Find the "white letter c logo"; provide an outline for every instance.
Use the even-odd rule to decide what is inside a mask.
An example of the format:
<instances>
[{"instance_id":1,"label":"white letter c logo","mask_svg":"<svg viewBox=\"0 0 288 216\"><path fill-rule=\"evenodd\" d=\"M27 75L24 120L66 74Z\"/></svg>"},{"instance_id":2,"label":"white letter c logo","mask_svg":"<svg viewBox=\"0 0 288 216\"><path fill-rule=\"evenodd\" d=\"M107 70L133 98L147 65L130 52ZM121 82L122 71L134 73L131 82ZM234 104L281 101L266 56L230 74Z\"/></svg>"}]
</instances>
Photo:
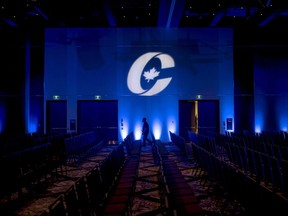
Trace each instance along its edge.
<instances>
[{"instance_id":1,"label":"white letter c logo","mask_svg":"<svg viewBox=\"0 0 288 216\"><path fill-rule=\"evenodd\" d=\"M127 79L127 84L130 91L136 94L138 94L142 96L151 96L156 94L164 90L169 84L172 79L172 77L165 78L159 79L156 82L150 89L146 90L142 88L141 83L141 76L144 69L146 65L150 60L154 58L158 58L160 60L161 64L161 69L171 68L175 66L174 60L173 59L170 55L161 53L159 52L148 52L150 53L146 53L141 56L134 62L129 71Z\"/></svg>"}]
</instances>

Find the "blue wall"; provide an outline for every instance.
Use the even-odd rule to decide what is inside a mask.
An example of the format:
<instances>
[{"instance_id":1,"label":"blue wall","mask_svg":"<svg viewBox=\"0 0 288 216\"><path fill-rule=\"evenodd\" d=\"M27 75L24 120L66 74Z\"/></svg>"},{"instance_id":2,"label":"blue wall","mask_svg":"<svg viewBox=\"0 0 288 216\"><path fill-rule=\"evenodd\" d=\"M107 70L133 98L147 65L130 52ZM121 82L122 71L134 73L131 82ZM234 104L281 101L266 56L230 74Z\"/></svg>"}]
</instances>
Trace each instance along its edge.
<instances>
[{"instance_id":1,"label":"blue wall","mask_svg":"<svg viewBox=\"0 0 288 216\"><path fill-rule=\"evenodd\" d=\"M122 118L124 125L124 130L119 131L119 139L124 138L129 131L134 131L136 139L140 138L142 117L147 117L155 137L165 141L169 139L169 130L178 133L178 100L196 99L197 95L202 95L202 100L219 99L220 109L220 124L228 118L234 118L233 85L233 31L228 28L161 29L157 28L117 28L109 29L89 28L85 29L73 28L47 29L45 35L44 96L45 100L52 100L54 95L59 95L61 99L66 99L68 104L67 117L67 126L71 119L77 119L77 100L93 100L96 95L100 95L102 100L118 100L118 109L119 127Z\"/></svg>"},{"instance_id":2,"label":"blue wall","mask_svg":"<svg viewBox=\"0 0 288 216\"><path fill-rule=\"evenodd\" d=\"M288 57L288 53L283 52L279 52L279 50L274 50L265 51L265 50L260 53L259 52L254 62L255 90L255 132L270 131L287 131L288 125L288 89L287 91L288 75L287 71L288 65L287 59Z\"/></svg>"}]
</instances>

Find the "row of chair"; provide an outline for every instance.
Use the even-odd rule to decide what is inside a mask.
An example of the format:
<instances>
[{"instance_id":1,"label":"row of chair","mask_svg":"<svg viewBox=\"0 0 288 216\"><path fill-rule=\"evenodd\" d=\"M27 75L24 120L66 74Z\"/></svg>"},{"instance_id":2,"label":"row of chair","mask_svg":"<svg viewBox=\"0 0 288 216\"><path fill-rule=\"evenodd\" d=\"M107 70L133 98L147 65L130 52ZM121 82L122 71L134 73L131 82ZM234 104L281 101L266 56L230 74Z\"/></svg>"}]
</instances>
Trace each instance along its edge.
<instances>
[{"instance_id":1,"label":"row of chair","mask_svg":"<svg viewBox=\"0 0 288 216\"><path fill-rule=\"evenodd\" d=\"M71 165L79 165L79 164L83 158L87 157L92 154L94 154L104 145L103 141L97 139L96 133L95 131L91 131L85 133L76 135L71 137L65 138L64 143L65 146L66 162Z\"/></svg>"},{"instance_id":2,"label":"row of chair","mask_svg":"<svg viewBox=\"0 0 288 216\"><path fill-rule=\"evenodd\" d=\"M16 137L6 138L6 140L2 140L3 143L0 143L0 157L6 156L12 153L12 152L16 152L34 147L38 145L42 145L42 144L58 142L59 139L63 139L67 137L70 137L75 135L75 133L51 133L47 134L33 133L27 133L23 134L14 136Z\"/></svg>"},{"instance_id":3,"label":"row of chair","mask_svg":"<svg viewBox=\"0 0 288 216\"><path fill-rule=\"evenodd\" d=\"M263 182L265 186L271 188L274 192L281 193L287 197L288 197L288 161L279 159L270 155L245 147L240 146L236 144L231 143L227 145L227 149L229 160L245 173L245 175L249 175L250 177L254 178L256 182Z\"/></svg>"},{"instance_id":4,"label":"row of chair","mask_svg":"<svg viewBox=\"0 0 288 216\"><path fill-rule=\"evenodd\" d=\"M229 161L239 169L247 176L252 179L259 184L263 182L264 186L273 191L278 193L279 192L288 197L287 189L288 175L287 171L288 161L282 158L281 153L279 149L280 147L285 148L284 146L280 146L273 144L259 142L252 144L248 145L243 138L239 136L218 134L214 137L210 137L206 139L212 140L216 140L217 144L220 143L219 146L225 147ZM198 135L198 144L213 154L218 155L212 148L207 148L207 143L202 137L201 139L202 135Z\"/></svg>"},{"instance_id":5,"label":"row of chair","mask_svg":"<svg viewBox=\"0 0 288 216\"><path fill-rule=\"evenodd\" d=\"M221 134L217 134L215 137L219 145L225 145L228 143L233 143L243 147L246 147L264 153L282 160L288 160L288 145L281 144L274 141L272 142L266 141L266 139L262 139L259 135L254 134L247 137L247 135L233 134L227 135Z\"/></svg>"},{"instance_id":6,"label":"row of chair","mask_svg":"<svg viewBox=\"0 0 288 216\"><path fill-rule=\"evenodd\" d=\"M119 206L124 206L124 200L125 202L125 213L128 214L131 207L131 202L126 202L128 197L130 200L132 196L133 186L136 183L135 179L137 176L137 160L133 160L133 158L126 155L123 143L115 146L106 158L100 161L97 166L92 169L84 176L77 180L73 186L69 188L66 192L59 196L51 206L50 204L49 210L45 212L45 215L82 215L106 215L110 209L109 205L113 206L113 210L119 210ZM128 194L124 194L124 188L121 187L126 187L125 190L131 192ZM121 200L122 204L120 205Z\"/></svg>"},{"instance_id":7,"label":"row of chair","mask_svg":"<svg viewBox=\"0 0 288 216\"><path fill-rule=\"evenodd\" d=\"M58 143L47 143L43 144L40 144L36 146L14 152L0 159L0 167L1 171L5 174L2 178L2 182L0 186L1 196L10 196L13 192L18 192L18 196L22 196L22 191L25 187L28 191L35 186L40 186L40 184L48 184L55 176L56 178L60 171L61 173L65 171L64 167L61 166L65 163L64 160L63 155L61 155L61 151L58 151L59 146Z\"/></svg>"},{"instance_id":8,"label":"row of chair","mask_svg":"<svg viewBox=\"0 0 288 216\"><path fill-rule=\"evenodd\" d=\"M16 139L17 144L12 145L7 151L5 155L0 157L0 167L3 173L5 173L2 179L2 183L0 187L0 197L10 197L13 193L18 192L18 197L22 196L22 192L24 189L28 192L52 182L67 171L66 169L67 161L67 154L64 140L76 136L74 133L68 134L30 135L23 136Z\"/></svg>"},{"instance_id":9,"label":"row of chair","mask_svg":"<svg viewBox=\"0 0 288 216\"><path fill-rule=\"evenodd\" d=\"M196 133L191 131L187 131L188 133L188 137L190 142L200 144L203 148L212 153L219 156L220 157L224 156L223 157L227 156L226 150L225 147L226 147L224 143L218 142L218 139L215 137L218 135L212 134L214 135L200 134L196 134ZM175 136L179 136L177 135L175 134Z\"/></svg>"},{"instance_id":10,"label":"row of chair","mask_svg":"<svg viewBox=\"0 0 288 216\"><path fill-rule=\"evenodd\" d=\"M136 186L136 182L138 174L139 159L135 157L130 157L125 163L112 187L109 195L103 206L103 212L99 215L117 215L121 216L128 215L132 215L133 197L135 190Z\"/></svg>"},{"instance_id":11,"label":"row of chair","mask_svg":"<svg viewBox=\"0 0 288 216\"><path fill-rule=\"evenodd\" d=\"M198 135L197 143L191 142L191 145L195 159L199 166L199 173L207 172L207 181L204 183L215 181L219 182L223 186L236 198L242 201L249 211L253 213L279 213L283 210L287 210L288 199L279 190L279 189L287 179L283 176L284 167L281 168L281 164L278 164L279 160L268 155L251 149L241 149L241 147L232 143L226 143L228 159L224 157L221 157L213 151L208 151L211 149L205 147L201 142ZM256 203L252 201L261 199L261 202Z\"/></svg>"},{"instance_id":12,"label":"row of chair","mask_svg":"<svg viewBox=\"0 0 288 216\"><path fill-rule=\"evenodd\" d=\"M250 131L245 131L241 133L237 132L231 132L230 135L234 137L239 137L243 138L247 141L252 143L256 143L260 142L274 145L287 146L288 146L288 135L287 131L261 131L261 133L257 133Z\"/></svg>"},{"instance_id":13,"label":"row of chair","mask_svg":"<svg viewBox=\"0 0 288 216\"><path fill-rule=\"evenodd\" d=\"M125 138L123 142L126 148L127 154L131 156L135 155L139 155L141 147L141 142L140 140L136 141L134 135L133 131L132 133L131 131Z\"/></svg>"},{"instance_id":14,"label":"row of chair","mask_svg":"<svg viewBox=\"0 0 288 216\"><path fill-rule=\"evenodd\" d=\"M162 202L165 207L167 215L205 215L201 207L198 199L195 194L193 189L183 175L181 171L174 160L169 159L169 155L161 143L158 143L154 148L157 153L158 157L157 162L158 160L160 168L159 171L159 179L161 198ZM179 145L175 145L179 148Z\"/></svg>"},{"instance_id":15,"label":"row of chair","mask_svg":"<svg viewBox=\"0 0 288 216\"><path fill-rule=\"evenodd\" d=\"M268 144L264 144L261 142L257 143L258 147L253 147L250 145L246 145L243 139L239 137L233 137L233 135L226 135L218 134L214 137L210 137L198 134L197 137L197 144L211 153L219 157L220 155L218 149L222 148L226 149L225 154L231 163L238 169L247 177L251 178L259 184L261 184L274 192L281 193L288 198L288 184L287 186L288 178L288 172L287 174L288 166L288 161L283 159L282 157L278 157L273 153L263 150L265 145L265 149L268 149L270 147L278 147L275 145Z\"/></svg>"},{"instance_id":16,"label":"row of chair","mask_svg":"<svg viewBox=\"0 0 288 216\"><path fill-rule=\"evenodd\" d=\"M170 138L173 144L175 144L177 146L181 153L184 158L186 157L188 160L189 156L189 152L187 151L187 147L186 142L184 138L180 136L178 136L174 133L170 131L169 132Z\"/></svg>"},{"instance_id":17,"label":"row of chair","mask_svg":"<svg viewBox=\"0 0 288 216\"><path fill-rule=\"evenodd\" d=\"M97 198L90 196L92 192L91 188L96 186L99 182L96 180L100 177L99 172L96 168L92 170L87 175L80 178L67 190L63 193L58 196L53 203L49 206L47 210L43 211L42 216L81 216L91 216L93 211L93 210L97 210L97 205L93 206L93 201ZM99 197L101 191L97 191L97 195L99 192ZM92 179L96 181L91 182Z\"/></svg>"}]
</instances>

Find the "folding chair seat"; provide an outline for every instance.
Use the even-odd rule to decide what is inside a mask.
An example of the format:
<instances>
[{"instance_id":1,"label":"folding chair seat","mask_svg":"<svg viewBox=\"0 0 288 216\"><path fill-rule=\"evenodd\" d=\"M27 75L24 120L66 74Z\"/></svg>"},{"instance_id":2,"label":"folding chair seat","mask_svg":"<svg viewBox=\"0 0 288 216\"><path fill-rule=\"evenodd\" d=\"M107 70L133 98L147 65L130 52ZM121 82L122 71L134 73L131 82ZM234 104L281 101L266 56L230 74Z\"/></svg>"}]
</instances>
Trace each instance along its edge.
<instances>
[{"instance_id":1,"label":"folding chair seat","mask_svg":"<svg viewBox=\"0 0 288 216\"><path fill-rule=\"evenodd\" d=\"M194 195L194 191L190 188L191 189L187 188L170 188L171 195L176 197L177 196L183 196L190 195Z\"/></svg>"},{"instance_id":2,"label":"folding chair seat","mask_svg":"<svg viewBox=\"0 0 288 216\"><path fill-rule=\"evenodd\" d=\"M183 176L181 171L180 171L178 167L176 168L165 168L164 166L163 171L165 174L166 175L181 176Z\"/></svg>"},{"instance_id":3,"label":"folding chair seat","mask_svg":"<svg viewBox=\"0 0 288 216\"><path fill-rule=\"evenodd\" d=\"M173 169L175 170L169 169L170 170L164 169L165 176L166 175L181 176L183 176L180 170L178 169L179 170Z\"/></svg>"},{"instance_id":4,"label":"folding chair seat","mask_svg":"<svg viewBox=\"0 0 288 216\"><path fill-rule=\"evenodd\" d=\"M122 167L125 168L133 168L138 167L139 163L137 160L129 159L128 158L125 162L124 166Z\"/></svg>"},{"instance_id":5,"label":"folding chair seat","mask_svg":"<svg viewBox=\"0 0 288 216\"><path fill-rule=\"evenodd\" d=\"M130 160L126 162L122 169L122 171L130 171L128 170L132 171L136 171L138 169L139 163L138 161L132 161Z\"/></svg>"},{"instance_id":6,"label":"folding chair seat","mask_svg":"<svg viewBox=\"0 0 288 216\"><path fill-rule=\"evenodd\" d=\"M184 195L176 197L177 201L176 202L181 205L182 204L198 203L199 204L200 202L198 198L194 195Z\"/></svg>"},{"instance_id":7,"label":"folding chair seat","mask_svg":"<svg viewBox=\"0 0 288 216\"><path fill-rule=\"evenodd\" d=\"M178 170L166 170L164 169L163 171L166 177L167 176L176 176L174 177L179 176L177 177L181 176L180 177L182 176L183 177L182 173Z\"/></svg>"},{"instance_id":8,"label":"folding chair seat","mask_svg":"<svg viewBox=\"0 0 288 216\"><path fill-rule=\"evenodd\" d=\"M122 178L120 179L116 182L114 186L114 191L116 188L121 189L130 188L134 190L136 186L136 180L134 179L126 178L122 179Z\"/></svg>"},{"instance_id":9,"label":"folding chair seat","mask_svg":"<svg viewBox=\"0 0 288 216\"><path fill-rule=\"evenodd\" d=\"M117 182L113 187L106 200L104 210L105 208L105 214L108 213L107 210L108 212L107 208L111 208L115 207L119 209L123 208L123 204L125 204L125 213L129 208L129 211L132 211L132 196L135 189L135 184L133 181L132 183L128 182L121 183ZM115 206L113 204L119 204ZM122 210L119 212L124 212ZM119 215L122 215L122 213L121 214L119 213ZM109 211L111 214L110 210Z\"/></svg>"},{"instance_id":10,"label":"folding chair seat","mask_svg":"<svg viewBox=\"0 0 288 216\"><path fill-rule=\"evenodd\" d=\"M182 172L178 169L180 168L171 168L163 167L163 171L165 174L166 175L172 175L177 176L175 175L182 176Z\"/></svg>"},{"instance_id":11,"label":"folding chair seat","mask_svg":"<svg viewBox=\"0 0 288 216\"><path fill-rule=\"evenodd\" d=\"M122 173L119 174L119 178L126 177L126 178L129 177L135 177L136 173L136 168L134 169L128 169L130 170L126 169L120 172Z\"/></svg>"},{"instance_id":12,"label":"folding chair seat","mask_svg":"<svg viewBox=\"0 0 288 216\"><path fill-rule=\"evenodd\" d=\"M121 172L120 172L122 176L122 173L136 173L138 170L138 165L130 164L132 165L126 165L126 166L122 168Z\"/></svg>"},{"instance_id":13,"label":"folding chair seat","mask_svg":"<svg viewBox=\"0 0 288 216\"><path fill-rule=\"evenodd\" d=\"M173 160L171 160L167 158L162 158L161 160L162 164L167 164L167 165L171 164L175 164L175 161Z\"/></svg>"},{"instance_id":14,"label":"folding chair seat","mask_svg":"<svg viewBox=\"0 0 288 216\"><path fill-rule=\"evenodd\" d=\"M172 182L167 181L166 183L167 183L169 188L171 189L174 188L178 188L178 189L182 188L186 188L190 190L191 188L189 184L185 181L185 182L180 181L176 181Z\"/></svg>"},{"instance_id":15,"label":"folding chair seat","mask_svg":"<svg viewBox=\"0 0 288 216\"><path fill-rule=\"evenodd\" d=\"M108 203L105 207L103 212L103 216L113 215L122 216L129 215L128 211L128 207L127 203Z\"/></svg>"},{"instance_id":16,"label":"folding chair seat","mask_svg":"<svg viewBox=\"0 0 288 216\"><path fill-rule=\"evenodd\" d=\"M172 183L177 183L175 182L182 183L187 183L187 180L182 176L184 175L179 176L181 175L175 175L177 176L171 175L166 175L165 173L165 180L167 184Z\"/></svg>"},{"instance_id":17,"label":"folding chair seat","mask_svg":"<svg viewBox=\"0 0 288 216\"><path fill-rule=\"evenodd\" d=\"M177 163L173 160L167 159L162 159L161 162L164 167L177 167L176 164Z\"/></svg>"},{"instance_id":18,"label":"folding chair seat","mask_svg":"<svg viewBox=\"0 0 288 216\"><path fill-rule=\"evenodd\" d=\"M190 203L182 205L181 205L176 209L179 214L177 215L193 216L198 216L203 215L203 216L205 215L203 210L200 206L199 204L195 203Z\"/></svg>"},{"instance_id":19,"label":"folding chair seat","mask_svg":"<svg viewBox=\"0 0 288 216\"><path fill-rule=\"evenodd\" d=\"M135 176L122 176L118 179L118 183L131 183L131 184L135 182L136 180Z\"/></svg>"},{"instance_id":20,"label":"folding chair seat","mask_svg":"<svg viewBox=\"0 0 288 216\"><path fill-rule=\"evenodd\" d=\"M129 158L129 160L128 158L125 162L125 166L138 166L139 162L138 159Z\"/></svg>"},{"instance_id":21,"label":"folding chair seat","mask_svg":"<svg viewBox=\"0 0 288 216\"><path fill-rule=\"evenodd\" d=\"M123 195L114 195L110 197L107 201L106 206L105 204L105 208L110 207L112 207L109 205L114 204L124 204L128 205L126 207L128 211L128 212L132 212L133 198L131 195L132 194L127 194Z\"/></svg>"},{"instance_id":22,"label":"folding chair seat","mask_svg":"<svg viewBox=\"0 0 288 216\"><path fill-rule=\"evenodd\" d=\"M133 192L133 188L131 187L129 188L115 188L112 193L114 197L115 194L116 195L131 195Z\"/></svg>"},{"instance_id":23,"label":"folding chair seat","mask_svg":"<svg viewBox=\"0 0 288 216\"><path fill-rule=\"evenodd\" d=\"M131 179L136 179L137 175L138 177L138 172L136 167L135 169L123 170L118 177L118 179L125 179L129 178L127 179L133 178Z\"/></svg>"},{"instance_id":24,"label":"folding chair seat","mask_svg":"<svg viewBox=\"0 0 288 216\"><path fill-rule=\"evenodd\" d=\"M131 201L131 196L129 194L125 194L123 195L115 195L111 196L108 200L109 203L127 203Z\"/></svg>"},{"instance_id":25,"label":"folding chair seat","mask_svg":"<svg viewBox=\"0 0 288 216\"><path fill-rule=\"evenodd\" d=\"M134 182L117 182L115 186L116 187L120 189L120 188L124 189L122 188L129 188L133 187L134 189Z\"/></svg>"}]
</instances>

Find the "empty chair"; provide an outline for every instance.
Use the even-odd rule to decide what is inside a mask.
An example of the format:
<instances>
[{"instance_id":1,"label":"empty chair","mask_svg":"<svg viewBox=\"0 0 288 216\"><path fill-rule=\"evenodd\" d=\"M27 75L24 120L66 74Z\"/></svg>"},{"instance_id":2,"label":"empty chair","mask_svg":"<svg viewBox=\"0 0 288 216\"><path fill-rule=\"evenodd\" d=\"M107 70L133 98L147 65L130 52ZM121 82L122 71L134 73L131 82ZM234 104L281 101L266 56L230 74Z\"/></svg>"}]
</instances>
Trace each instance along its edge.
<instances>
[{"instance_id":1,"label":"empty chair","mask_svg":"<svg viewBox=\"0 0 288 216\"><path fill-rule=\"evenodd\" d=\"M81 177L80 179L75 182L75 186L78 198L79 207L81 215L82 216L90 216L91 210L90 202L85 177Z\"/></svg>"},{"instance_id":2,"label":"empty chair","mask_svg":"<svg viewBox=\"0 0 288 216\"><path fill-rule=\"evenodd\" d=\"M66 216L66 211L63 198L63 195L60 195L56 200L56 201L49 206L49 210L48 215L51 216Z\"/></svg>"},{"instance_id":3,"label":"empty chair","mask_svg":"<svg viewBox=\"0 0 288 216\"><path fill-rule=\"evenodd\" d=\"M68 216L80 216L80 213L79 204L75 188L75 187L74 183L64 194L64 199L66 206Z\"/></svg>"},{"instance_id":4,"label":"empty chair","mask_svg":"<svg viewBox=\"0 0 288 216\"><path fill-rule=\"evenodd\" d=\"M100 171L98 167L96 167L86 174L86 179L88 190L91 206L91 210L97 214L97 212L101 211L101 207L106 197L106 192L104 187L103 189L102 179L101 181Z\"/></svg>"}]
</instances>

